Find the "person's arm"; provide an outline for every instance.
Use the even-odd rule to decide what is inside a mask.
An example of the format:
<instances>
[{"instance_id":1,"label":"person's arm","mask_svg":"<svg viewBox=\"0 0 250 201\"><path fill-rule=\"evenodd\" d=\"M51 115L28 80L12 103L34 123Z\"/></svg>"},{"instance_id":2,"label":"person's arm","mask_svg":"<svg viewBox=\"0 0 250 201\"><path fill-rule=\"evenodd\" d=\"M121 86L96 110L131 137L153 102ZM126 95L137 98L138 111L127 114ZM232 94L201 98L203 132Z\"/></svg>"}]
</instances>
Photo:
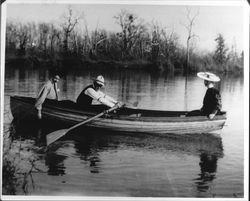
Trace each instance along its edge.
<instances>
[{"instance_id":1,"label":"person's arm","mask_svg":"<svg viewBox=\"0 0 250 201\"><path fill-rule=\"evenodd\" d=\"M112 107L116 104L112 102L105 98L103 93L99 91L97 92L93 89L92 88L88 88L85 92L85 94L91 97L95 100L96 100L101 103L109 107Z\"/></svg>"},{"instance_id":2,"label":"person's arm","mask_svg":"<svg viewBox=\"0 0 250 201\"><path fill-rule=\"evenodd\" d=\"M110 102L114 105L117 105L119 107L123 106L125 104L116 100L110 96L107 95L100 91L98 91L102 94L102 98L103 96L105 100L106 98L106 101Z\"/></svg>"},{"instance_id":3,"label":"person's arm","mask_svg":"<svg viewBox=\"0 0 250 201\"><path fill-rule=\"evenodd\" d=\"M211 113L210 115L209 113L209 118L212 119L213 119L215 115L216 115L219 110L221 110L222 105L221 102L221 96L219 92L220 91L216 91L215 95L214 93L214 98L215 106L212 112Z\"/></svg>"},{"instance_id":4,"label":"person's arm","mask_svg":"<svg viewBox=\"0 0 250 201\"><path fill-rule=\"evenodd\" d=\"M36 100L35 106L37 110L41 110L42 109L42 105L45 100L47 96L49 91L47 86L45 84L41 90Z\"/></svg>"},{"instance_id":5,"label":"person's arm","mask_svg":"<svg viewBox=\"0 0 250 201\"><path fill-rule=\"evenodd\" d=\"M119 101L117 101L110 96L109 96L105 94L104 93L104 98L105 98L109 101L115 104L119 103L117 102Z\"/></svg>"},{"instance_id":6,"label":"person's arm","mask_svg":"<svg viewBox=\"0 0 250 201\"><path fill-rule=\"evenodd\" d=\"M117 104L119 102L110 96L100 91L99 90L100 95L108 101L114 104Z\"/></svg>"},{"instance_id":7,"label":"person's arm","mask_svg":"<svg viewBox=\"0 0 250 201\"><path fill-rule=\"evenodd\" d=\"M222 106L221 96L219 92L218 93L217 92L215 96L216 102L216 109L217 111L221 110Z\"/></svg>"},{"instance_id":8,"label":"person's arm","mask_svg":"<svg viewBox=\"0 0 250 201\"><path fill-rule=\"evenodd\" d=\"M60 89L58 87L57 83L54 83L54 89L56 97L57 102L59 99L59 95Z\"/></svg>"}]
</instances>

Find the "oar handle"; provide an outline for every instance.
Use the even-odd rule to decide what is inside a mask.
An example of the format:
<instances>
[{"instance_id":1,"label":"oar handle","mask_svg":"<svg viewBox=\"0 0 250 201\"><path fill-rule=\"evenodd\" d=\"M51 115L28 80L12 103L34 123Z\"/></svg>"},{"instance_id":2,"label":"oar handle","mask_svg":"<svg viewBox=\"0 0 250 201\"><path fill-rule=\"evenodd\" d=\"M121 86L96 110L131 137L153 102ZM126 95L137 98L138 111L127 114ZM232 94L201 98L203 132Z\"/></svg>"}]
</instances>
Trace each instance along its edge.
<instances>
[{"instance_id":1,"label":"oar handle","mask_svg":"<svg viewBox=\"0 0 250 201\"><path fill-rule=\"evenodd\" d=\"M95 116L88 119L73 126L69 129L67 130L70 131L76 128L77 127L78 127L87 123L91 121L104 115L105 114L107 114L119 108L124 106L125 105L119 106L120 105L115 105L115 106L107 110L106 110L103 112Z\"/></svg>"}]
</instances>

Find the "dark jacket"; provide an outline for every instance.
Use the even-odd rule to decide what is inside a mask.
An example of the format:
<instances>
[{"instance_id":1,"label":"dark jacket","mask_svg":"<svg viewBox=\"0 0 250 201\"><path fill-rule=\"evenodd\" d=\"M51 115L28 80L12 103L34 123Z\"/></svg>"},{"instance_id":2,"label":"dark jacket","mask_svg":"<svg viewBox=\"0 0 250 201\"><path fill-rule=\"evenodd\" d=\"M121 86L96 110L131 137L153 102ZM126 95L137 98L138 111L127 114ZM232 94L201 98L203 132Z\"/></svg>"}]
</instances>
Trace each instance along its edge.
<instances>
[{"instance_id":1,"label":"dark jacket","mask_svg":"<svg viewBox=\"0 0 250 201\"><path fill-rule=\"evenodd\" d=\"M90 106L92 104L93 98L85 94L85 91L90 88L93 88L94 89L93 85L90 85L88 86L82 90L82 91L78 97L76 102L77 102L78 105L82 108L86 108Z\"/></svg>"},{"instance_id":2,"label":"dark jacket","mask_svg":"<svg viewBox=\"0 0 250 201\"><path fill-rule=\"evenodd\" d=\"M206 92L205 96L203 100L203 108L202 106L201 111L204 115L215 114L219 112L220 112L222 106L221 101L221 96L218 90L212 87L213 88L208 88Z\"/></svg>"}]
</instances>

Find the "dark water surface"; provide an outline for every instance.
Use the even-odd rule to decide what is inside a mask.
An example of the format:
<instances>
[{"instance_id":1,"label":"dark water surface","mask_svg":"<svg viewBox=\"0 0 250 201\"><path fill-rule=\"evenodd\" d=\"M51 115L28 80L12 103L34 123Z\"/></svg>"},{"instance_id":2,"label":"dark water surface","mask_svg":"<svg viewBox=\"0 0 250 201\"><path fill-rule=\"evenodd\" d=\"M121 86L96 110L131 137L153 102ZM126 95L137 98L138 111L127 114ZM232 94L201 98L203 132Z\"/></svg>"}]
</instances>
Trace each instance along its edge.
<instances>
[{"instance_id":1,"label":"dark water surface","mask_svg":"<svg viewBox=\"0 0 250 201\"><path fill-rule=\"evenodd\" d=\"M11 153L18 152L21 162L17 164L22 175L24 175L16 185L14 194L43 195L116 196L163 197L244 197L244 187L243 183L244 177L244 141L243 77L224 76L219 86L222 95L223 109L228 112L226 125L218 135L207 134L199 135L195 134L181 136L177 135L155 136L123 133L119 134L95 131L78 130L57 143L45 153L45 134L64 126L51 124L34 125L28 124L19 125L13 122L9 109L9 95L35 96L43 82L48 79L48 72L40 70L22 70L6 68L5 91L5 114L4 127L7 140L12 141ZM138 107L165 110L190 110L200 108L206 90L202 81L194 75L189 76L186 85L184 77L125 70L120 71L101 71L69 73L61 79L59 86L61 90L60 94L61 99L67 99L76 100L83 87L92 82L92 78L100 74L104 75L106 82L105 92L117 99L129 103L139 102Z\"/></svg>"}]
</instances>

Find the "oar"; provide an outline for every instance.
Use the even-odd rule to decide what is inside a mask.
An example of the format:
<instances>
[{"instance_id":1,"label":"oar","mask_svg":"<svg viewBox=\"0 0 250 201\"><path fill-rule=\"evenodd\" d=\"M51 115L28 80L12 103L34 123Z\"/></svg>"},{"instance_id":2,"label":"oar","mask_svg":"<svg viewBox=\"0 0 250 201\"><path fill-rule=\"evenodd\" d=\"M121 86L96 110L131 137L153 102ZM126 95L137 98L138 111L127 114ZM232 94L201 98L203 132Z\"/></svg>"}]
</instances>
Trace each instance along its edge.
<instances>
[{"instance_id":1,"label":"oar","mask_svg":"<svg viewBox=\"0 0 250 201\"><path fill-rule=\"evenodd\" d=\"M73 126L67 129L63 129L55 131L51 133L46 136L47 144L47 146L54 142L65 135L70 131L89 122L98 118L117 109L124 106L125 105L120 106L116 105L115 106L95 116L88 119Z\"/></svg>"}]
</instances>

